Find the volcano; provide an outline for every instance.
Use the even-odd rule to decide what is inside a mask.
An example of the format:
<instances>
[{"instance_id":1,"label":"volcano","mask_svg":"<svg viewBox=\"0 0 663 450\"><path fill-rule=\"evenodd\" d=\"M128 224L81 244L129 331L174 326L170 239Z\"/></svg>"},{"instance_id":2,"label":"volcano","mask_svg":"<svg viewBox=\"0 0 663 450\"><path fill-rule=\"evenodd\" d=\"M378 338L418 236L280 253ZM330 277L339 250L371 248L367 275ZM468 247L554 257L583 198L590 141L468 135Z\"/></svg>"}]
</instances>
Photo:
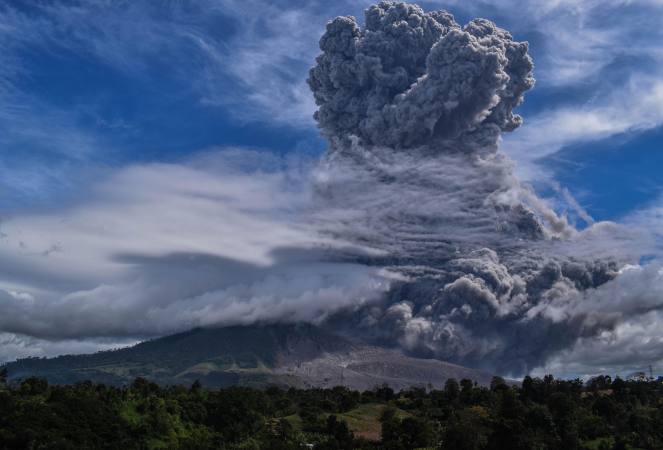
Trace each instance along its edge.
<instances>
[{"instance_id":1,"label":"volcano","mask_svg":"<svg viewBox=\"0 0 663 450\"><path fill-rule=\"evenodd\" d=\"M88 380L114 385L126 385L139 376L164 385L181 384L187 385L199 380L205 387L218 388L241 385L260 388L270 386L305 388L343 386L360 391L386 385L396 390L414 387L442 388L448 378L469 379L483 385L490 383L492 374L437 360L411 357L398 350L359 343L310 325L286 325L278 324L194 329L189 331L143 342L131 347L85 355L70 355L47 359L41 358L25 358L6 364L9 380L14 382L33 376L44 378L52 383L67 384Z\"/></svg>"}]
</instances>

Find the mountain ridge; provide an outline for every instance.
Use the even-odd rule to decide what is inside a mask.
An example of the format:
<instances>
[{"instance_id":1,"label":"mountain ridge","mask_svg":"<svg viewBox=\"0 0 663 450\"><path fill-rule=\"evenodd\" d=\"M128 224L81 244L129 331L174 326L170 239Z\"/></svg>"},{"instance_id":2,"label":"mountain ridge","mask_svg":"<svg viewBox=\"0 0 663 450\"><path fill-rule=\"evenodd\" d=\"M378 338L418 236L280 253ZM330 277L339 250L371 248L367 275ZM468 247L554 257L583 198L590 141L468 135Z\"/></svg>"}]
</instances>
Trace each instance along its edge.
<instances>
[{"instance_id":1,"label":"mountain ridge","mask_svg":"<svg viewBox=\"0 0 663 450\"><path fill-rule=\"evenodd\" d=\"M335 335L309 324L263 324L250 326L236 326L217 328L199 328L143 342L130 347L84 355L66 355L53 358L28 358L5 364L11 382L33 376L42 377L53 383L68 384L89 380L114 385L126 385L139 376L162 384L189 384L197 380L209 387L219 388L235 385L262 387L272 385L297 388L344 386L354 389L368 389L385 384L397 389L419 386L442 387L447 378L469 378L480 384L488 384L492 378L490 374L434 359L413 358L397 350L368 345Z\"/></svg>"}]
</instances>

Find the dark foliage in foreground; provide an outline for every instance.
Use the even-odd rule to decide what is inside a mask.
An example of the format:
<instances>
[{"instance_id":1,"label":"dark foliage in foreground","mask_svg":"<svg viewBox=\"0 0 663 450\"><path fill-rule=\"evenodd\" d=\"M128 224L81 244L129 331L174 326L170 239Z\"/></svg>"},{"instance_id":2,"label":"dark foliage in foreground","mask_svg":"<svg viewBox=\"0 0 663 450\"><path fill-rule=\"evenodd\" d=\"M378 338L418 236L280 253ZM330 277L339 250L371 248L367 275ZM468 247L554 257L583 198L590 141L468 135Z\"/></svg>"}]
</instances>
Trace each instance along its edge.
<instances>
[{"instance_id":1,"label":"dark foliage in foreground","mask_svg":"<svg viewBox=\"0 0 663 450\"><path fill-rule=\"evenodd\" d=\"M305 448L330 449L410 449L419 448L468 449L663 449L663 386L656 382L635 382L599 377L587 385L578 380L568 381L526 378L520 387L510 387L497 377L489 388L478 387L468 380L449 380L444 391L411 390L397 393L385 387L361 393L338 387L333 389L283 390L275 388L260 390L238 387L220 390L206 390L197 383L189 388L180 386L162 387L139 377L130 387L120 388L88 383L65 386L50 385L44 380L31 378L8 388L0 372L0 448L78 449L97 448L145 449L149 448L188 449L294 449Z\"/></svg>"}]
</instances>

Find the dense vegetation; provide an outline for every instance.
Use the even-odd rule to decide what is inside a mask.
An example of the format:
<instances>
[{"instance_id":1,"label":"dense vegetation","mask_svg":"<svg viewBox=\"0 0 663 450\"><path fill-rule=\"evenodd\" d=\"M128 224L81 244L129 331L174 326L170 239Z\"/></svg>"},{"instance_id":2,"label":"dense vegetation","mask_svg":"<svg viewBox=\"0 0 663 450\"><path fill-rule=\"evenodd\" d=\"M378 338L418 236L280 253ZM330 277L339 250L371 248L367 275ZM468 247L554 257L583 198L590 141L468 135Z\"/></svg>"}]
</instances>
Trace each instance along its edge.
<instances>
[{"instance_id":1,"label":"dense vegetation","mask_svg":"<svg viewBox=\"0 0 663 450\"><path fill-rule=\"evenodd\" d=\"M283 390L272 388L261 390L238 387L219 390L204 389L201 385L161 387L144 379L136 379L131 386L120 388L86 382L64 386L50 385L42 379L30 378L11 386L6 386L6 373L0 372L0 448L79 449L89 448L280 449L314 448L319 449L409 449L422 448L465 449L663 449L663 386L656 382L614 380L600 376L585 386L580 380L564 381L548 376L543 379L525 378L521 386L510 386L496 377L489 388L475 386L470 380L449 380L442 391L417 389L396 393L385 387L361 393L338 387L333 389Z\"/></svg>"}]
</instances>

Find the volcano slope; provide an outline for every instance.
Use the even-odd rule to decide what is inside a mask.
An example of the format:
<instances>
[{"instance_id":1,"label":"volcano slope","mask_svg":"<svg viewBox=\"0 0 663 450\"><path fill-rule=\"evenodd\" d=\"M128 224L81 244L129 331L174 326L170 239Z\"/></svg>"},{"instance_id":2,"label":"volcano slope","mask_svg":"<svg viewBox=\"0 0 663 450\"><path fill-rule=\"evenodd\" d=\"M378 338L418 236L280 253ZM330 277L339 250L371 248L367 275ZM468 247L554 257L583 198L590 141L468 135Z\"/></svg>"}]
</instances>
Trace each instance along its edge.
<instances>
[{"instance_id":1,"label":"volcano slope","mask_svg":"<svg viewBox=\"0 0 663 450\"><path fill-rule=\"evenodd\" d=\"M88 380L116 385L128 384L137 377L143 377L162 384L190 384L197 380L209 387L225 387L235 385L262 387L273 385L284 387L330 387L341 385L352 389L365 390L386 384L397 390L415 386L442 388L447 378L470 379L484 385L490 382L491 376L487 373L432 359L423 359L406 356L399 350L377 347L351 341L310 325L258 325L199 329L144 342L131 347L85 355L69 355L50 359L26 358L6 365L11 382L33 376L42 377L53 383L72 383Z\"/></svg>"}]
</instances>

